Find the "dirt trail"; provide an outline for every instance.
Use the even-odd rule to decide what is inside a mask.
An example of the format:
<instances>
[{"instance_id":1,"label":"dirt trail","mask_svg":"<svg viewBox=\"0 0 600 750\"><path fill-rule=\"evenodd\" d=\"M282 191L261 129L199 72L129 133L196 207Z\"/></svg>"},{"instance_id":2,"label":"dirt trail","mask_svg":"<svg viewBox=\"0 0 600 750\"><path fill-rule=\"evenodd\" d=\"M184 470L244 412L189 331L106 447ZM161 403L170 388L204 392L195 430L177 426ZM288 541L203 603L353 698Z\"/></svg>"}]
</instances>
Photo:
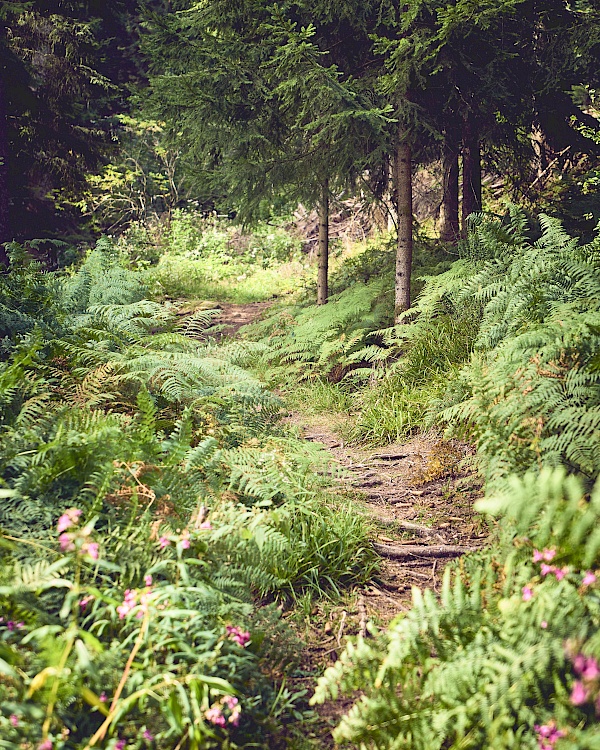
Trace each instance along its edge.
<instances>
[{"instance_id":1,"label":"dirt trail","mask_svg":"<svg viewBox=\"0 0 600 750\"><path fill-rule=\"evenodd\" d=\"M367 633L367 623L382 627L410 605L412 587L438 589L445 564L469 549L476 549L485 542L486 532L473 512L473 501L482 494L480 481L469 465L473 452L469 445L455 441L445 441L433 433L420 435L405 442L375 449L346 445L326 417L291 412L285 420L306 439L323 445L342 469L342 477L333 491L353 498L372 530L372 539L375 549L382 558L379 573L363 588L347 595L339 604L314 602L303 626L296 622L305 643L302 653L302 675L293 676L289 684L292 690L306 690L311 695L317 677L339 657L348 636ZM348 697L317 707L318 720L310 733L320 748L332 748L331 729L353 703ZM241 305L221 304L221 313L214 323L225 325L224 336L236 335L241 326L258 319L270 302Z\"/></svg>"},{"instance_id":2,"label":"dirt trail","mask_svg":"<svg viewBox=\"0 0 600 750\"><path fill-rule=\"evenodd\" d=\"M472 449L465 443L444 441L432 434L418 436L404 443L373 449L345 445L327 419L303 414L290 414L287 421L299 430L305 439L324 445L345 473L337 491L353 494L373 528L373 543L381 559L381 571L359 595L356 611L348 624L348 630L364 630L365 617L383 625L408 606L412 585L437 589L445 564L465 551L480 546L487 535L472 511L473 501L480 493L480 485L474 472L468 467ZM217 306L221 311L214 324L224 326L223 336L235 336L241 327L258 319L272 303L258 302L245 304L222 303Z\"/></svg>"},{"instance_id":3,"label":"dirt trail","mask_svg":"<svg viewBox=\"0 0 600 750\"><path fill-rule=\"evenodd\" d=\"M472 449L465 443L444 441L432 434L418 436L404 443L374 449L346 446L323 419L294 415L289 419L300 428L305 438L323 444L344 470L345 476L341 483L345 491L352 490L374 528L373 542L382 559L380 574L360 594L368 615L383 625L401 611L405 610L410 600L412 585L437 589L445 564L463 552L481 546L486 536L472 510L474 500L480 493L480 484L474 472L468 467Z\"/></svg>"},{"instance_id":4,"label":"dirt trail","mask_svg":"<svg viewBox=\"0 0 600 750\"><path fill-rule=\"evenodd\" d=\"M266 310L272 305L272 301L266 301L240 304L225 302L206 301L201 304L196 301L184 301L179 310L178 315L184 319L192 313L202 310L218 310L219 314L213 321L213 326L219 327L217 335L211 334L211 338L221 339L225 337L234 337L240 328L259 319Z\"/></svg>"}]
</instances>

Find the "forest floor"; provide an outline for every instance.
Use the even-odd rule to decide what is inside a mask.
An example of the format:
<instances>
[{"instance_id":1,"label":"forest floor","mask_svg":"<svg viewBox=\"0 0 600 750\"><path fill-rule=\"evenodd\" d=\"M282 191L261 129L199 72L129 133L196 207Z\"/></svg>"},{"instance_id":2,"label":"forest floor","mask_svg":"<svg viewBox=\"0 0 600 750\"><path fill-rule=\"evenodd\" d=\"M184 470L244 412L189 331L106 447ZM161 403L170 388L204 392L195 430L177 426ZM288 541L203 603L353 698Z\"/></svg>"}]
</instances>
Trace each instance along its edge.
<instances>
[{"instance_id":1,"label":"forest floor","mask_svg":"<svg viewBox=\"0 0 600 750\"><path fill-rule=\"evenodd\" d=\"M444 440L434 432L417 434L407 441L376 448L344 443L339 430L340 414L312 414L309 408L302 411L289 411L284 421L305 439L322 445L331 455L334 477L332 491L342 497L353 500L357 512L364 516L374 548L380 557L379 569L365 587L345 592L339 601L308 600L300 604L293 616L300 636L305 644L298 676L290 687L297 691L306 688L309 697L317 677L338 659L348 636L365 635L388 624L398 614L409 609L413 586L438 590L445 565L465 552L482 546L488 534L487 527L473 511L474 501L481 496L481 483L473 467L474 450L466 443ZM226 337L235 336L241 327L260 318L269 303L239 304L221 303L215 323ZM353 702L341 700L332 705L320 706L315 716L314 739L324 748L331 744L330 730Z\"/></svg>"}]
</instances>

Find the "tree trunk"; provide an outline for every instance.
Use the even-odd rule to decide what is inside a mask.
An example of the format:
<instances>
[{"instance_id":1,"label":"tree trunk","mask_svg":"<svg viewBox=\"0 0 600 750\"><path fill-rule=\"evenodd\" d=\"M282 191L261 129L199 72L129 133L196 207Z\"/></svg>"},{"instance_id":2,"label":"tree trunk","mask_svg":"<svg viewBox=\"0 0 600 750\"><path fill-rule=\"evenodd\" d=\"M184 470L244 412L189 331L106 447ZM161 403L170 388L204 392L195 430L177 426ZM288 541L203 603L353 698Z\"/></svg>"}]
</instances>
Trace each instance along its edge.
<instances>
[{"instance_id":1,"label":"tree trunk","mask_svg":"<svg viewBox=\"0 0 600 750\"><path fill-rule=\"evenodd\" d=\"M411 152L410 143L401 140L398 144L394 168L394 177L397 206L397 214L398 227L395 284L395 321L399 322L400 314L409 309L411 304L410 289L413 243L412 185Z\"/></svg>"},{"instance_id":2,"label":"tree trunk","mask_svg":"<svg viewBox=\"0 0 600 750\"><path fill-rule=\"evenodd\" d=\"M462 192L462 235L466 238L467 230L467 219L470 214L481 211L482 205L481 178L481 160L479 139L474 125L472 116L468 114L464 121L463 138L463 169Z\"/></svg>"},{"instance_id":3,"label":"tree trunk","mask_svg":"<svg viewBox=\"0 0 600 750\"><path fill-rule=\"evenodd\" d=\"M11 235L9 213L8 161L9 151L5 83L6 69L0 69L0 265L8 267L9 261L7 253L3 243L10 241L12 239Z\"/></svg>"},{"instance_id":4,"label":"tree trunk","mask_svg":"<svg viewBox=\"0 0 600 750\"><path fill-rule=\"evenodd\" d=\"M443 150L443 188L442 211L440 233L440 238L443 242L455 244L460 237L459 214L459 152L456 140L453 133L446 133Z\"/></svg>"},{"instance_id":5,"label":"tree trunk","mask_svg":"<svg viewBox=\"0 0 600 750\"><path fill-rule=\"evenodd\" d=\"M328 272L329 250L329 204L328 181L324 180L322 187L322 194L319 206L319 224L318 257L317 298L317 304L320 305L326 304L328 296Z\"/></svg>"}]
</instances>

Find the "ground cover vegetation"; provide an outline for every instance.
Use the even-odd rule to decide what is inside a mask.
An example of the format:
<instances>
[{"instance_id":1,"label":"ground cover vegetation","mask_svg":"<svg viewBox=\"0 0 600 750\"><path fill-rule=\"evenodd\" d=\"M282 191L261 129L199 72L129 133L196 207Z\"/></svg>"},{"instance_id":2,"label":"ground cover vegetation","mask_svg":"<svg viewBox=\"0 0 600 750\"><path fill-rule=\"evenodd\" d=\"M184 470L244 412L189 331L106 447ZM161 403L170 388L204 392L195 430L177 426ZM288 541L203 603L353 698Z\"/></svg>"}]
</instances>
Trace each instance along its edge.
<instances>
[{"instance_id":1,"label":"ground cover vegetation","mask_svg":"<svg viewBox=\"0 0 600 750\"><path fill-rule=\"evenodd\" d=\"M307 702L334 705L334 741L360 748L600 748L600 531L600 254L598 184L599 8L592 0L411 1L297 0L271 5L257 0L89 3L24 0L0 8L0 424L0 748L31 750L119 750L321 746ZM339 601L369 582L380 565L368 518L339 488L330 452L304 439L286 418L291 409L335 420L340 441L376 447L403 442L428 429L475 447L469 460L484 485L477 508L490 533L485 546L446 566L441 591L414 589L411 603L384 630L364 621L344 643L339 625L335 663L307 687L301 639L293 617L311 620L318 601ZM362 243L334 243L332 207L350 205L371 216ZM436 174L437 215L414 222L413 175ZM224 306L260 304L261 319L229 338ZM309 223L298 220L298 203L315 212Z\"/></svg>"}]
</instances>

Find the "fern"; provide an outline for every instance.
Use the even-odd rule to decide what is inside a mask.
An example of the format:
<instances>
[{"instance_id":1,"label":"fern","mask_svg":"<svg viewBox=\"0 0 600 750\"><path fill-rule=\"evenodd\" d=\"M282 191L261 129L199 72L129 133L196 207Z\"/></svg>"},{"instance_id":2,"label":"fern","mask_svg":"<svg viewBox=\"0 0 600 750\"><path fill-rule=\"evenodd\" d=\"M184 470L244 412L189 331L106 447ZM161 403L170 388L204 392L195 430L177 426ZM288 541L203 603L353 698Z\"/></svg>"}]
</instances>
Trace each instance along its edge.
<instances>
[{"instance_id":1,"label":"fern","mask_svg":"<svg viewBox=\"0 0 600 750\"><path fill-rule=\"evenodd\" d=\"M360 639L347 647L337 664L320 679L313 702L320 702L359 690L363 693L333 732L336 740L379 749L405 747L420 749L455 747L533 748L539 745L535 726L553 721L586 748L597 736L597 724L585 706L577 708L570 699L570 688L577 674L572 665L573 649L600 656L596 635L600 613L597 596L581 586L582 570L600 563L599 535L589 532L597 526L600 514L600 485L587 505L581 502L584 492L580 481L559 471L545 471L540 476L513 477L506 492L482 503L480 508L501 516L503 535L496 550L468 558L445 572L440 599L428 591L414 590L411 610L397 619L387 632L371 641ZM555 564L569 568L565 579L540 575L540 564L532 562L532 549L556 549ZM531 600L521 594L525 584L534 591Z\"/></svg>"}]
</instances>

